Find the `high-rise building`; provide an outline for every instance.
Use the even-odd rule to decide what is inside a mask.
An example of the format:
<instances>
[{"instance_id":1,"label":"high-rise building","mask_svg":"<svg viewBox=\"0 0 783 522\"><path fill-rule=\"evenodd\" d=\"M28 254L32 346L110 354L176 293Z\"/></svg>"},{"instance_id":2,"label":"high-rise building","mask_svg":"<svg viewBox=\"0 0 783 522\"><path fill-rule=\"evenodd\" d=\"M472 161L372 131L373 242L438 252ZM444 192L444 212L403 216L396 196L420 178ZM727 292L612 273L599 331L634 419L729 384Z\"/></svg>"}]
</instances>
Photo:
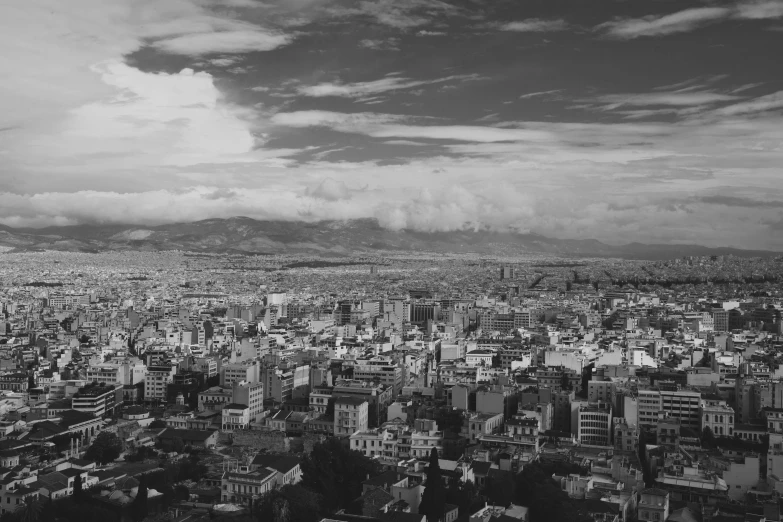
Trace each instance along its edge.
<instances>
[{"instance_id":1,"label":"high-rise building","mask_svg":"<svg viewBox=\"0 0 783 522\"><path fill-rule=\"evenodd\" d=\"M424 324L429 320L436 321L440 320L441 309L439 303L415 302L410 306L410 322L416 324Z\"/></svg>"},{"instance_id":2,"label":"high-rise building","mask_svg":"<svg viewBox=\"0 0 783 522\"><path fill-rule=\"evenodd\" d=\"M714 332L726 332L730 331L729 326L729 310L717 309L712 313L713 319L713 328Z\"/></svg>"},{"instance_id":3,"label":"high-rise building","mask_svg":"<svg viewBox=\"0 0 783 522\"><path fill-rule=\"evenodd\" d=\"M503 280L513 279L515 274L514 273L514 269L511 267L505 266L501 266L500 269L500 279Z\"/></svg>"},{"instance_id":4,"label":"high-rise building","mask_svg":"<svg viewBox=\"0 0 783 522\"><path fill-rule=\"evenodd\" d=\"M578 435L579 441L583 444L599 446L608 446L611 444L612 430L612 409L610 404L601 402L596 403L590 403L580 406L578 412Z\"/></svg>"}]
</instances>

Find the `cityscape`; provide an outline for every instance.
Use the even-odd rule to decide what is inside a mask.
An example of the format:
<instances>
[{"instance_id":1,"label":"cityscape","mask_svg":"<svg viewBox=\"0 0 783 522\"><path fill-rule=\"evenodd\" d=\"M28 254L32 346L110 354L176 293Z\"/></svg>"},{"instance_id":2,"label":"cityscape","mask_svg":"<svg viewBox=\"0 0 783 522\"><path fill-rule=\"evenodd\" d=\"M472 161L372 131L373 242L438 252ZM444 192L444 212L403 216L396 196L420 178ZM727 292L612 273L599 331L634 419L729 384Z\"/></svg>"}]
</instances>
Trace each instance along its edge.
<instances>
[{"instance_id":1,"label":"cityscape","mask_svg":"<svg viewBox=\"0 0 783 522\"><path fill-rule=\"evenodd\" d=\"M0 522L783 522L783 0L119 0L0 0L0 277Z\"/></svg>"},{"instance_id":2,"label":"cityscape","mask_svg":"<svg viewBox=\"0 0 783 522\"><path fill-rule=\"evenodd\" d=\"M783 257L691 256L664 261L575 258L545 254L497 258L476 254L435 255L424 252L387 252L382 255L334 257L163 252L110 252L8 251L1 255L0 388L2 395L2 516L56 516L60 509L77 516L87 510L115 520L484 520L726 520L751 516L774 520L783 486L783 349Z\"/></svg>"}]
</instances>

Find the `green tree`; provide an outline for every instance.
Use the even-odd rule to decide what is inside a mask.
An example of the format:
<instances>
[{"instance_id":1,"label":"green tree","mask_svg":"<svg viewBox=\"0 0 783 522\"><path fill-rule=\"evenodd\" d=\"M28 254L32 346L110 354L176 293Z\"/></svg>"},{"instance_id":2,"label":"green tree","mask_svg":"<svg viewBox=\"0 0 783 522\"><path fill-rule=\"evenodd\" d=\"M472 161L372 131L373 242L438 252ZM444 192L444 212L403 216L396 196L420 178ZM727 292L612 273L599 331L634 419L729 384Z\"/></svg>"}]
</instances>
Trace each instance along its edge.
<instances>
[{"instance_id":1,"label":"green tree","mask_svg":"<svg viewBox=\"0 0 783 522\"><path fill-rule=\"evenodd\" d=\"M104 431L99 433L85 453L85 459L97 462L100 464L106 464L112 462L118 458L122 449L122 444L116 434Z\"/></svg>"},{"instance_id":2,"label":"green tree","mask_svg":"<svg viewBox=\"0 0 783 522\"><path fill-rule=\"evenodd\" d=\"M702 432L701 437L702 447L710 449L713 449L717 447L717 442L713 432L709 426L705 426Z\"/></svg>"},{"instance_id":3,"label":"green tree","mask_svg":"<svg viewBox=\"0 0 783 522\"><path fill-rule=\"evenodd\" d=\"M138 522L142 521L147 516L148 510L147 499L148 501L148 491L145 477L142 477L139 484L137 494L131 505L131 514L134 520Z\"/></svg>"},{"instance_id":4,"label":"green tree","mask_svg":"<svg viewBox=\"0 0 783 522\"><path fill-rule=\"evenodd\" d=\"M80 474L74 477L73 494L74 501L81 502L83 493L82 488L82 479Z\"/></svg>"},{"instance_id":5,"label":"green tree","mask_svg":"<svg viewBox=\"0 0 783 522\"><path fill-rule=\"evenodd\" d=\"M362 494L362 482L369 476L380 474L380 468L377 463L365 457L360 452L349 450L338 438L330 438L316 444L310 454L305 455L301 463L302 475L301 485L322 497L324 508L332 512L349 506L351 502Z\"/></svg>"},{"instance_id":6,"label":"green tree","mask_svg":"<svg viewBox=\"0 0 783 522\"><path fill-rule=\"evenodd\" d=\"M25 497L24 501L25 505L19 518L20 522L47 522L46 520L41 518L43 511L43 502L35 500L31 497Z\"/></svg>"},{"instance_id":7,"label":"green tree","mask_svg":"<svg viewBox=\"0 0 783 522\"><path fill-rule=\"evenodd\" d=\"M190 497L190 493L188 488L183 485L178 485L174 487L174 499L182 501L188 501Z\"/></svg>"},{"instance_id":8,"label":"green tree","mask_svg":"<svg viewBox=\"0 0 783 522\"><path fill-rule=\"evenodd\" d=\"M574 522L586 522L592 520L586 513L580 512L578 502L570 498L551 477L539 462L535 462L525 466L521 473L515 475L515 489L514 502L519 505L523 505L529 508L529 522L544 522L566 520Z\"/></svg>"},{"instance_id":9,"label":"green tree","mask_svg":"<svg viewBox=\"0 0 783 522\"><path fill-rule=\"evenodd\" d=\"M439 459L437 449L433 447L430 454L429 463L426 473L426 481L424 490L419 508L419 513L425 515L430 522L435 522L442 519L445 513L446 494L443 482L441 470L439 466Z\"/></svg>"}]
</instances>

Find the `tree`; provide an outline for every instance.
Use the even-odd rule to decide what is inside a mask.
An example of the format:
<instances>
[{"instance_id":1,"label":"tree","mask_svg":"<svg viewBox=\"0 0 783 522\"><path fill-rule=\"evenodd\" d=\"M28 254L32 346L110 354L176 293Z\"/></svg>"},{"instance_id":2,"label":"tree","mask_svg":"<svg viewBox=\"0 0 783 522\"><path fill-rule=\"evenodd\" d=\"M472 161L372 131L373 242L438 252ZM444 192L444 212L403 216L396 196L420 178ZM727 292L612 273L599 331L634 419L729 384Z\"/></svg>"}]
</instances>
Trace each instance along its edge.
<instances>
[{"instance_id":1,"label":"tree","mask_svg":"<svg viewBox=\"0 0 783 522\"><path fill-rule=\"evenodd\" d=\"M188 501L190 497L189 489L183 485L178 485L174 487L174 499L182 501Z\"/></svg>"},{"instance_id":2,"label":"tree","mask_svg":"<svg viewBox=\"0 0 783 522\"><path fill-rule=\"evenodd\" d=\"M142 521L147 516L148 510L147 502L148 496L148 491L145 477L142 477L139 484L136 496L131 505L131 514L134 520L138 522Z\"/></svg>"},{"instance_id":3,"label":"tree","mask_svg":"<svg viewBox=\"0 0 783 522\"><path fill-rule=\"evenodd\" d=\"M713 432L709 426L705 426L702 432L701 441L704 448L712 449L718 446Z\"/></svg>"},{"instance_id":4,"label":"tree","mask_svg":"<svg viewBox=\"0 0 783 522\"><path fill-rule=\"evenodd\" d=\"M163 420L157 419L150 423L149 428L154 429L161 429L166 428L166 424Z\"/></svg>"},{"instance_id":5,"label":"tree","mask_svg":"<svg viewBox=\"0 0 783 522\"><path fill-rule=\"evenodd\" d=\"M25 505L21 513L20 521L23 522L39 522L37 521L47 522L46 519L41 518L43 511L43 502L35 500L31 497L25 497L24 501Z\"/></svg>"},{"instance_id":6,"label":"tree","mask_svg":"<svg viewBox=\"0 0 783 522\"><path fill-rule=\"evenodd\" d=\"M182 453L184 451L185 443L184 445L184 440L180 437L174 437L172 440L172 450L178 453Z\"/></svg>"},{"instance_id":7,"label":"tree","mask_svg":"<svg viewBox=\"0 0 783 522\"><path fill-rule=\"evenodd\" d=\"M335 438L330 438L316 444L310 454L305 455L301 463L302 475L301 485L322 497L324 508L332 512L350 506L351 502L362 494L362 483L369 476L374 476L380 473L380 466L357 451L352 451L342 444L340 440Z\"/></svg>"},{"instance_id":8,"label":"tree","mask_svg":"<svg viewBox=\"0 0 783 522\"><path fill-rule=\"evenodd\" d=\"M439 464L438 453L437 449L433 447L430 454L429 463L426 473L426 481L424 490L419 508L419 513L425 515L429 522L435 522L442 519L445 513L446 493L443 483L442 474Z\"/></svg>"},{"instance_id":9,"label":"tree","mask_svg":"<svg viewBox=\"0 0 783 522\"><path fill-rule=\"evenodd\" d=\"M514 494L514 489L513 474L509 471L502 471L496 470L497 473L488 477L485 488L484 493L492 504L506 507L513 502Z\"/></svg>"},{"instance_id":10,"label":"tree","mask_svg":"<svg viewBox=\"0 0 783 522\"><path fill-rule=\"evenodd\" d=\"M34 373L31 372L29 376L28 377L28 390L36 387L35 377Z\"/></svg>"},{"instance_id":11,"label":"tree","mask_svg":"<svg viewBox=\"0 0 783 522\"><path fill-rule=\"evenodd\" d=\"M122 444L118 437L112 433L104 431L99 433L85 453L85 459L97 462L101 464L112 462L118 458L122 450Z\"/></svg>"},{"instance_id":12,"label":"tree","mask_svg":"<svg viewBox=\"0 0 783 522\"><path fill-rule=\"evenodd\" d=\"M82 501L82 483L81 474L74 476L73 496L74 500L78 502Z\"/></svg>"},{"instance_id":13,"label":"tree","mask_svg":"<svg viewBox=\"0 0 783 522\"><path fill-rule=\"evenodd\" d=\"M479 495L478 489L472 481L461 482L453 479L449 484L445 491L446 503L458 506L458 510L461 515L474 513L484 506L484 501Z\"/></svg>"},{"instance_id":14,"label":"tree","mask_svg":"<svg viewBox=\"0 0 783 522\"><path fill-rule=\"evenodd\" d=\"M565 371L563 371L561 375L561 379L560 386L563 391L567 391L571 389L572 387L569 377L569 374Z\"/></svg>"},{"instance_id":15,"label":"tree","mask_svg":"<svg viewBox=\"0 0 783 522\"><path fill-rule=\"evenodd\" d=\"M569 498L568 496L552 478L540 463L536 462L525 465L521 473L515 475L515 489L514 502L519 505L523 505L529 508L529 522L547 522L553 520L566 520L576 522L585 522L592 519L585 513L580 512L578 501Z\"/></svg>"}]
</instances>

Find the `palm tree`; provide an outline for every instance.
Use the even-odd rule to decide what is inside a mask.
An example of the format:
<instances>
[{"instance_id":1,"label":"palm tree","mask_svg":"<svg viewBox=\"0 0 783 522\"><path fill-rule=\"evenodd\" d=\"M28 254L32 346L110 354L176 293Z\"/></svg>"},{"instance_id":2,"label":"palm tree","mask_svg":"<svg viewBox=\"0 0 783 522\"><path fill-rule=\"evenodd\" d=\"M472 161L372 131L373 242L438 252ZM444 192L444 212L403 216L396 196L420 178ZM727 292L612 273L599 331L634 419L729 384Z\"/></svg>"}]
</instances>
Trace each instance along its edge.
<instances>
[{"instance_id":1,"label":"palm tree","mask_svg":"<svg viewBox=\"0 0 783 522\"><path fill-rule=\"evenodd\" d=\"M43 503L30 496L24 498L24 507L21 514L21 522L38 522L43 507Z\"/></svg>"}]
</instances>

